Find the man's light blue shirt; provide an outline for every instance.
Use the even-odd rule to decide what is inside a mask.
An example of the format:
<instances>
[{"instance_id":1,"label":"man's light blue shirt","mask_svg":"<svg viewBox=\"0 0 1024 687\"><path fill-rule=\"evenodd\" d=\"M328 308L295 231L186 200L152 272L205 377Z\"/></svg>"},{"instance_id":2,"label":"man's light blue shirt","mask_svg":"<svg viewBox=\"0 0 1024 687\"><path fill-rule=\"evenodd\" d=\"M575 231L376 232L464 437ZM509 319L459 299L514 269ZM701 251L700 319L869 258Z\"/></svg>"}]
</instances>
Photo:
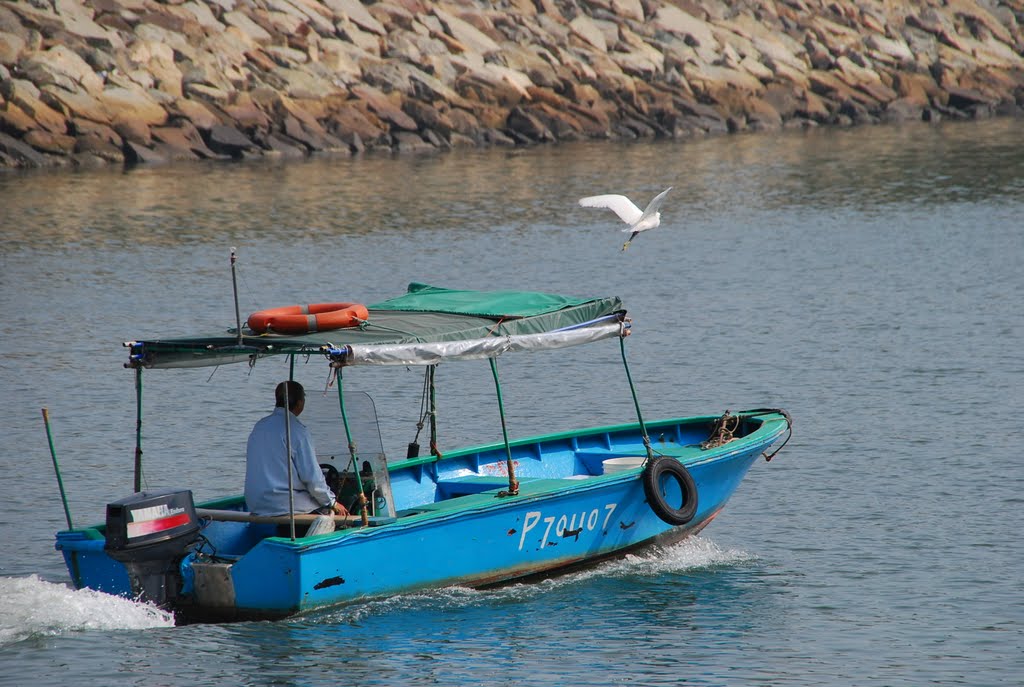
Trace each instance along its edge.
<instances>
[{"instance_id":1,"label":"man's light blue shirt","mask_svg":"<svg viewBox=\"0 0 1024 687\"><path fill-rule=\"evenodd\" d=\"M245 498L248 511L262 515L280 515L289 513L289 490L285 459L286 445L285 410L279 407L256 423L247 441L247 463L245 483ZM291 464L295 513L307 513L334 503L335 495L328 487L318 463L312 437L309 431L294 414L289 413L292 457Z\"/></svg>"}]
</instances>

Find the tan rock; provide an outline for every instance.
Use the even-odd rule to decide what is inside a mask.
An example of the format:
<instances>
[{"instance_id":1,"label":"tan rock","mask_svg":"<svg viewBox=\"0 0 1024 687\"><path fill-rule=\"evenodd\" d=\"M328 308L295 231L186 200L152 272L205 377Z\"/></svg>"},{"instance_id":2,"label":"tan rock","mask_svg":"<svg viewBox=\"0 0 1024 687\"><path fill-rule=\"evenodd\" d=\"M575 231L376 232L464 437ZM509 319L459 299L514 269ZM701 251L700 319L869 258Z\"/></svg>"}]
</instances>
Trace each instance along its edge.
<instances>
[{"instance_id":1,"label":"tan rock","mask_svg":"<svg viewBox=\"0 0 1024 687\"><path fill-rule=\"evenodd\" d=\"M468 110L460 108L454 108L449 114L449 118L452 122L454 131L452 135L458 134L472 138L477 135L481 127L480 122L472 112Z\"/></svg>"},{"instance_id":2,"label":"tan rock","mask_svg":"<svg viewBox=\"0 0 1024 687\"><path fill-rule=\"evenodd\" d=\"M110 163L124 163L124 155L121 147L113 144L107 140L93 135L84 135L76 138L74 150L75 154L85 154L92 155Z\"/></svg>"},{"instance_id":3,"label":"tan rock","mask_svg":"<svg viewBox=\"0 0 1024 687\"><path fill-rule=\"evenodd\" d=\"M376 57L381 57L381 38L378 34L363 30L359 25L347 18L341 18L336 25L337 34L361 50ZM404 30L400 30L389 33L386 38L390 43L398 38L397 34L402 35L412 33ZM403 51L398 54L408 54Z\"/></svg>"},{"instance_id":4,"label":"tan rock","mask_svg":"<svg viewBox=\"0 0 1024 687\"><path fill-rule=\"evenodd\" d=\"M64 134L67 130L66 116L60 110L59 104L55 107L45 101L43 92L30 82L22 79L11 79L0 84L4 98L34 120L39 127L53 133Z\"/></svg>"},{"instance_id":5,"label":"tan rock","mask_svg":"<svg viewBox=\"0 0 1024 687\"><path fill-rule=\"evenodd\" d=\"M344 84L340 85L312 71L279 67L272 72L281 82L281 90L287 95L294 98L320 98L335 93L344 92Z\"/></svg>"},{"instance_id":6,"label":"tan rock","mask_svg":"<svg viewBox=\"0 0 1024 687\"><path fill-rule=\"evenodd\" d=\"M901 39L891 39L881 35L873 34L868 36L864 39L864 43L867 48L882 56L892 62L909 62L913 60L913 54L906 42Z\"/></svg>"},{"instance_id":7,"label":"tan rock","mask_svg":"<svg viewBox=\"0 0 1024 687\"><path fill-rule=\"evenodd\" d=\"M120 147L123 142L120 136L110 126L89 120L78 118L72 118L70 121L70 132L77 137L91 135L107 141L115 146Z\"/></svg>"},{"instance_id":8,"label":"tan rock","mask_svg":"<svg viewBox=\"0 0 1024 687\"><path fill-rule=\"evenodd\" d=\"M219 117L203 102L182 97L177 99L168 109L168 113L173 117L187 120L200 130L208 130L218 124L222 123Z\"/></svg>"},{"instance_id":9,"label":"tan rock","mask_svg":"<svg viewBox=\"0 0 1024 687\"><path fill-rule=\"evenodd\" d=\"M851 28L830 20L823 16L816 16L811 19L807 27L829 51L833 55L841 55L850 49L854 49L861 44L861 36L859 32Z\"/></svg>"},{"instance_id":10,"label":"tan rock","mask_svg":"<svg viewBox=\"0 0 1024 687\"><path fill-rule=\"evenodd\" d=\"M37 129L27 132L23 139L25 143L42 152L60 155L67 155L73 152L75 148L76 139L72 136Z\"/></svg>"},{"instance_id":11,"label":"tan rock","mask_svg":"<svg viewBox=\"0 0 1024 687\"><path fill-rule=\"evenodd\" d=\"M839 102L850 100L863 104L874 105L879 103L862 91L841 80L835 73L818 70L813 70L809 73L809 77L812 93Z\"/></svg>"},{"instance_id":12,"label":"tan rock","mask_svg":"<svg viewBox=\"0 0 1024 687\"><path fill-rule=\"evenodd\" d=\"M362 30L381 36L385 36L388 32L385 26L369 12L365 6L358 0L323 0L324 5L334 11L336 19L345 19L352 22Z\"/></svg>"},{"instance_id":13,"label":"tan rock","mask_svg":"<svg viewBox=\"0 0 1024 687\"><path fill-rule=\"evenodd\" d=\"M10 102L3 102L0 106L0 130L6 131L21 136L34 129L39 128L39 124L30 116L15 104Z\"/></svg>"},{"instance_id":14,"label":"tan rock","mask_svg":"<svg viewBox=\"0 0 1024 687\"><path fill-rule=\"evenodd\" d=\"M15 65L26 46L26 41L18 35L0 30L0 64L7 65Z\"/></svg>"},{"instance_id":15,"label":"tan rock","mask_svg":"<svg viewBox=\"0 0 1024 687\"><path fill-rule=\"evenodd\" d=\"M146 40L166 45L182 55L189 61L196 61L202 52L190 43L184 35L169 30L155 24L143 22L135 26L135 35L137 39Z\"/></svg>"},{"instance_id":16,"label":"tan rock","mask_svg":"<svg viewBox=\"0 0 1024 687\"><path fill-rule=\"evenodd\" d=\"M581 13L576 16L570 23L573 34L583 40L585 43L603 53L608 51L607 41L603 32L593 19L586 15Z\"/></svg>"},{"instance_id":17,"label":"tan rock","mask_svg":"<svg viewBox=\"0 0 1024 687\"><path fill-rule=\"evenodd\" d=\"M265 132L270 130L272 123L268 116L247 97L239 97L236 102L222 105L221 109L237 126L251 135L259 131Z\"/></svg>"},{"instance_id":18,"label":"tan rock","mask_svg":"<svg viewBox=\"0 0 1024 687\"><path fill-rule=\"evenodd\" d=\"M209 148L198 131L188 122L180 122L178 126L158 127L151 129L154 140L177 151L186 151L171 158L173 159L194 159L198 157L209 159L218 159L222 157Z\"/></svg>"},{"instance_id":19,"label":"tan rock","mask_svg":"<svg viewBox=\"0 0 1024 687\"><path fill-rule=\"evenodd\" d=\"M141 88L124 88L114 87L105 89L98 98L113 114L113 121L136 120L144 123L148 126L161 126L167 121L167 113L160 105Z\"/></svg>"},{"instance_id":20,"label":"tan rock","mask_svg":"<svg viewBox=\"0 0 1024 687\"><path fill-rule=\"evenodd\" d=\"M271 43L273 37L270 33L243 11L236 10L224 13L224 20L227 25L235 27L246 34L255 42L259 44L267 44Z\"/></svg>"},{"instance_id":21,"label":"tan rock","mask_svg":"<svg viewBox=\"0 0 1024 687\"><path fill-rule=\"evenodd\" d=\"M647 51L639 50L634 50L629 52L617 51L608 52L608 56L619 66L624 73L644 79L651 79L657 74L663 71L662 58L660 54L654 59Z\"/></svg>"},{"instance_id":22,"label":"tan rock","mask_svg":"<svg viewBox=\"0 0 1024 687\"><path fill-rule=\"evenodd\" d=\"M310 2L306 0L264 0L270 7L285 13L294 15L310 25L318 34L326 36L334 36L333 12L317 3Z\"/></svg>"},{"instance_id":23,"label":"tan rock","mask_svg":"<svg viewBox=\"0 0 1024 687\"><path fill-rule=\"evenodd\" d=\"M81 87L94 96L103 91L104 80L97 75L84 59L66 45L56 45L45 51L35 53L22 60L22 70L38 85L55 84L71 90Z\"/></svg>"},{"instance_id":24,"label":"tan rock","mask_svg":"<svg viewBox=\"0 0 1024 687\"><path fill-rule=\"evenodd\" d=\"M233 91L227 90L201 83L194 83L185 83L183 86L183 92L185 97L195 97L201 100L207 100L216 103L220 103L229 101Z\"/></svg>"},{"instance_id":25,"label":"tan rock","mask_svg":"<svg viewBox=\"0 0 1024 687\"><path fill-rule=\"evenodd\" d=\"M386 33L398 28L412 30L417 22L416 14L408 9L396 3L385 2L373 4L365 9L383 26Z\"/></svg>"},{"instance_id":26,"label":"tan rock","mask_svg":"<svg viewBox=\"0 0 1024 687\"><path fill-rule=\"evenodd\" d=\"M117 134L125 141L131 141L146 146L150 146L152 139L152 135L149 127L143 122L139 120L127 117L121 117L116 119L112 127Z\"/></svg>"},{"instance_id":27,"label":"tan rock","mask_svg":"<svg viewBox=\"0 0 1024 687\"><path fill-rule=\"evenodd\" d=\"M352 101L339 105L331 114L328 121L334 133L347 143L351 143L354 135L364 143L370 143L384 136L387 132L387 127L376 116L369 113L365 108L365 103L360 104Z\"/></svg>"},{"instance_id":28,"label":"tan rock","mask_svg":"<svg viewBox=\"0 0 1024 687\"><path fill-rule=\"evenodd\" d=\"M46 85L42 90L45 96L49 101L59 105L72 116L108 125L113 121L113 114L109 108L97 98L83 91L69 91L53 85Z\"/></svg>"},{"instance_id":29,"label":"tan rock","mask_svg":"<svg viewBox=\"0 0 1024 687\"><path fill-rule=\"evenodd\" d=\"M389 122L399 128L414 131L418 129L418 124L401 109L400 102L391 98L372 86L363 84L355 86L351 90L352 94L364 102L381 120Z\"/></svg>"},{"instance_id":30,"label":"tan rock","mask_svg":"<svg viewBox=\"0 0 1024 687\"><path fill-rule=\"evenodd\" d=\"M426 129L432 130L448 137L454 129L454 124L447 114L433 105L419 100L409 99L403 105L403 110Z\"/></svg>"},{"instance_id":31,"label":"tan rock","mask_svg":"<svg viewBox=\"0 0 1024 687\"><path fill-rule=\"evenodd\" d=\"M484 55L500 50L499 45L492 39L469 23L445 11L439 7L435 7L432 14L441 21L449 35L474 52Z\"/></svg>"},{"instance_id":32,"label":"tan rock","mask_svg":"<svg viewBox=\"0 0 1024 687\"><path fill-rule=\"evenodd\" d=\"M321 61L325 67L335 74L335 78L346 85L356 82L362 77L362 69L360 65L361 60L369 55L355 47L341 41L333 39L325 39L321 44Z\"/></svg>"},{"instance_id":33,"label":"tan rock","mask_svg":"<svg viewBox=\"0 0 1024 687\"><path fill-rule=\"evenodd\" d=\"M653 28L687 37L698 45L710 50L715 50L720 46L709 23L673 5L665 5L658 8L650 22Z\"/></svg>"},{"instance_id":34,"label":"tan rock","mask_svg":"<svg viewBox=\"0 0 1024 687\"><path fill-rule=\"evenodd\" d=\"M982 3L966 0L947 0L943 3L945 11L959 17L965 18L981 24L994 36L997 41L1006 44L1014 44L1014 38L1001 21L988 11ZM1017 11L1023 9L1018 6Z\"/></svg>"},{"instance_id":35,"label":"tan rock","mask_svg":"<svg viewBox=\"0 0 1024 687\"><path fill-rule=\"evenodd\" d=\"M924 107L929 105L932 97L937 96L940 89L929 73L897 73L894 77L894 87L900 97L916 105Z\"/></svg>"},{"instance_id":36,"label":"tan rock","mask_svg":"<svg viewBox=\"0 0 1024 687\"><path fill-rule=\"evenodd\" d=\"M64 27L68 33L87 39L93 44L105 44L111 48L119 50L124 48L124 42L118 33L100 25L93 21L93 10L79 0L53 0L54 8L63 21Z\"/></svg>"},{"instance_id":37,"label":"tan rock","mask_svg":"<svg viewBox=\"0 0 1024 687\"><path fill-rule=\"evenodd\" d=\"M193 15L198 23L211 34L218 34L224 31L225 27L214 15L209 6L206 2L199 2L196 0L192 0L184 3L181 7Z\"/></svg>"}]
</instances>

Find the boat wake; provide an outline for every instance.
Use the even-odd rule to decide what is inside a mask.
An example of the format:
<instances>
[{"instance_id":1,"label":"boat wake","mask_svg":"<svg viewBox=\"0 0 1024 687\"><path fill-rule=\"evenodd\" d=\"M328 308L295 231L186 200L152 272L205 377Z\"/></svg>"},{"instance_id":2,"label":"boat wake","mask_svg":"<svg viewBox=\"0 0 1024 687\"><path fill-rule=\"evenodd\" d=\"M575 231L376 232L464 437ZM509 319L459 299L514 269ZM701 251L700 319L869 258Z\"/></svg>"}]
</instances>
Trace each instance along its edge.
<instances>
[{"instance_id":1,"label":"boat wake","mask_svg":"<svg viewBox=\"0 0 1024 687\"><path fill-rule=\"evenodd\" d=\"M153 606L87 589L73 590L64 585L47 582L33 575L26 577L0 577L0 647L32 637L60 635L65 633L86 630L147 629L174 626L174 621L171 615Z\"/></svg>"},{"instance_id":2,"label":"boat wake","mask_svg":"<svg viewBox=\"0 0 1024 687\"><path fill-rule=\"evenodd\" d=\"M591 579L653 578L665 575L682 574L728 567L755 561L757 557L741 550L724 549L712 541L700 536L692 536L681 542L668 546L649 548L638 554L630 554L620 559L607 561L587 569L553 577L534 583L515 583L505 586L481 590L462 587L452 587L394 596L335 609L311 616L316 623L356 623L368 617L425 608L459 608L484 604L495 605L532 599L539 594L570 587Z\"/></svg>"}]
</instances>

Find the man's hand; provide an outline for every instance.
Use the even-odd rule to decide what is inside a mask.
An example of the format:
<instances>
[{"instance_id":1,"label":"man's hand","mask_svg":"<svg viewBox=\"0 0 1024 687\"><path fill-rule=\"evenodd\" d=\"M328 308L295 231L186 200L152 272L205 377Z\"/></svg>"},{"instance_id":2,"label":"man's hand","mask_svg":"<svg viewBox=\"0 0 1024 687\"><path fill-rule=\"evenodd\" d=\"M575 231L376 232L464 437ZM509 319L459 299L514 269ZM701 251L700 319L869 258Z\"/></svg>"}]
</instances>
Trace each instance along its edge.
<instances>
[{"instance_id":1,"label":"man's hand","mask_svg":"<svg viewBox=\"0 0 1024 687\"><path fill-rule=\"evenodd\" d=\"M346 507L336 500L332 509L335 514L347 516L349 512Z\"/></svg>"}]
</instances>

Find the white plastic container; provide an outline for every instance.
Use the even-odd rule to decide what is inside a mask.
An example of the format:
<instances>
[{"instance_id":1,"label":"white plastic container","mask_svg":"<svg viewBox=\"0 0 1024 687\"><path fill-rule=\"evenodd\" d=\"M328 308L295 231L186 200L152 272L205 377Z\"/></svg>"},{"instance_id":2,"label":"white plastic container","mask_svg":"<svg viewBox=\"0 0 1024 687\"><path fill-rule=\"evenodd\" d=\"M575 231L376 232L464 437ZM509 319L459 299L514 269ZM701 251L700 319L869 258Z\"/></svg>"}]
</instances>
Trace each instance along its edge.
<instances>
[{"instance_id":1,"label":"white plastic container","mask_svg":"<svg viewBox=\"0 0 1024 687\"><path fill-rule=\"evenodd\" d=\"M610 474L628 471L641 466L646 459L644 456L629 456L625 457L620 457L602 460L603 474Z\"/></svg>"}]
</instances>

